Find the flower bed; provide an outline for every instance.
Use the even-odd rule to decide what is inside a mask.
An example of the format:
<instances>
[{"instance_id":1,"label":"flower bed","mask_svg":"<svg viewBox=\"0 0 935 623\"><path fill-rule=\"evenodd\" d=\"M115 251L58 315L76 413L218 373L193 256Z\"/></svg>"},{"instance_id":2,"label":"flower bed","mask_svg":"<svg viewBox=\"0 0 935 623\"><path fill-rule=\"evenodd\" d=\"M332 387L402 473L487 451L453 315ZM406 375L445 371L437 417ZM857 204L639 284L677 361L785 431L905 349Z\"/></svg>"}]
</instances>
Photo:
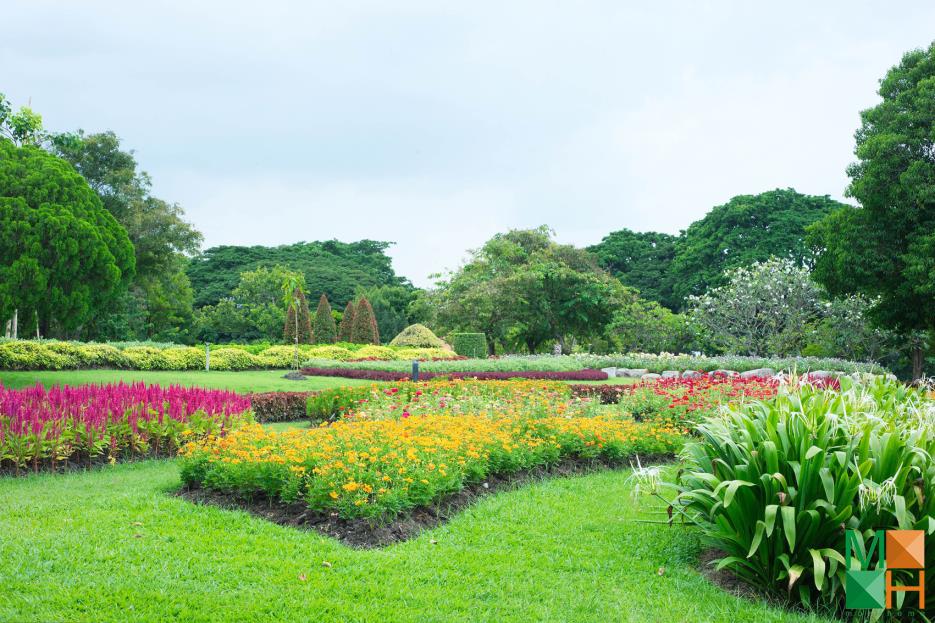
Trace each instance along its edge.
<instances>
[{"instance_id":1,"label":"flower bed","mask_svg":"<svg viewBox=\"0 0 935 623\"><path fill-rule=\"evenodd\" d=\"M35 472L42 467L56 468L74 462L90 465L93 461L172 455L183 442L208 436L218 437L249 417L250 399L233 392L174 386L164 387L139 383L130 385L122 384L45 388L40 385L18 391L0 386L0 469L17 471L29 465Z\"/></svg>"},{"instance_id":2,"label":"flower bed","mask_svg":"<svg viewBox=\"0 0 935 623\"><path fill-rule=\"evenodd\" d=\"M718 374L706 374L696 378L668 378L642 382L630 385L574 385L570 387L575 396L599 398L602 404L618 404L621 410L631 414L637 421L660 421L679 428L689 427L705 416L713 414L720 405L741 399L765 399L775 395L780 382L772 378L755 378L728 377ZM837 383L836 379L830 379L828 383Z\"/></svg>"},{"instance_id":3,"label":"flower bed","mask_svg":"<svg viewBox=\"0 0 935 623\"><path fill-rule=\"evenodd\" d=\"M491 380L526 379L557 380L604 380L608 378L607 374L599 370L582 369L570 371L528 371L524 370L512 371L478 372L442 372L420 371L419 380L427 380L441 378ZM302 369L302 373L308 376L327 376L390 382L408 379L411 374L411 365L409 371L391 371L375 369L356 368L320 367L307 367Z\"/></svg>"},{"instance_id":4,"label":"flower bed","mask_svg":"<svg viewBox=\"0 0 935 623\"><path fill-rule=\"evenodd\" d=\"M391 518L416 507L426 506L488 477L556 463L572 457L618 463L636 453L660 454L674 452L682 439L670 429L611 417L587 418L461 415L429 415L394 419L366 420L342 420L330 425L306 431L271 432L257 425L246 426L222 438L209 438L186 445L183 450L182 479L189 486L233 492L242 497L265 497L278 501L302 500L315 512L334 513L343 518Z\"/></svg>"}]
</instances>

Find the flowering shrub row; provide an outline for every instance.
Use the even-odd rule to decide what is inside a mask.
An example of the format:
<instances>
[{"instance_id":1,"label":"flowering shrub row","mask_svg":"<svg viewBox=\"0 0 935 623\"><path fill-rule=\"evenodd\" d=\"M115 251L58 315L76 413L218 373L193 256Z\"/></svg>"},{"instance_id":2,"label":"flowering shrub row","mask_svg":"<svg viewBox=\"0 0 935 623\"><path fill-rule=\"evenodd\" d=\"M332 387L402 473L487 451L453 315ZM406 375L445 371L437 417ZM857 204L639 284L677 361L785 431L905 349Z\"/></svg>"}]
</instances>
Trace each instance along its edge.
<instances>
[{"instance_id":1,"label":"flowering shrub row","mask_svg":"<svg viewBox=\"0 0 935 623\"><path fill-rule=\"evenodd\" d=\"M635 453L671 453L680 446L680 437L670 429L611 417L536 417L517 415L431 415L372 420L343 420L315 429L274 433L252 424L221 438L211 437L188 444L183 448L182 478L186 484L252 496L259 495L282 501L304 500L314 511L338 513L342 517L388 518L415 507L428 505L472 483L479 483L492 474L500 475L574 458L620 462Z\"/></svg>"},{"instance_id":2,"label":"flowering shrub row","mask_svg":"<svg viewBox=\"0 0 935 623\"><path fill-rule=\"evenodd\" d=\"M205 368L205 348L198 347L140 344L120 345L72 342L19 340L0 342L0 370L51 370L85 368L111 368L149 370L192 370ZM354 349L333 345L313 346L303 345L299 347L301 360L310 359L336 361L359 360L439 360L460 358L454 351L440 349L383 347L372 345ZM294 356L294 347L279 345L260 348L235 345L213 346L210 353L210 369L221 371L291 367Z\"/></svg>"},{"instance_id":3,"label":"flowering shrub row","mask_svg":"<svg viewBox=\"0 0 935 623\"><path fill-rule=\"evenodd\" d=\"M54 387L47 390L41 386L17 390L0 387L0 469L31 467L35 470L47 466L54 469L64 462L80 461L89 464L95 460L167 455L172 455L185 440L222 435L249 416L250 399L228 391L172 386L166 388L139 383L128 385L122 383L111 385L89 385L74 387Z\"/></svg>"},{"instance_id":4,"label":"flowering shrub row","mask_svg":"<svg viewBox=\"0 0 935 623\"><path fill-rule=\"evenodd\" d=\"M442 372L420 371L419 380L429 380L440 378L488 380L528 379L557 380L607 380L607 374L599 370L585 369L569 371L526 371L466 372ZM329 376L380 381L394 381L409 378L411 374L411 368L407 371L390 371L377 369L325 367L307 367L302 369L302 373L309 376Z\"/></svg>"}]
</instances>

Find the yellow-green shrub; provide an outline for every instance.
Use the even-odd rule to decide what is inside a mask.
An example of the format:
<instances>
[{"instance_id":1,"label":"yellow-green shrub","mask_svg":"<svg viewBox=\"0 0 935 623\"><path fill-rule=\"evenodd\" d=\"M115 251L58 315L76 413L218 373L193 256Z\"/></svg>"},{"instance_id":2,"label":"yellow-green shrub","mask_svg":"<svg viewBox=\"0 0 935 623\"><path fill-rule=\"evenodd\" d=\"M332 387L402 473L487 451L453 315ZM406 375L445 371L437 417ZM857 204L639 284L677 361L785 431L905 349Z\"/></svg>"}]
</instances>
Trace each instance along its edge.
<instances>
[{"instance_id":1,"label":"yellow-green shrub","mask_svg":"<svg viewBox=\"0 0 935 623\"><path fill-rule=\"evenodd\" d=\"M181 347L177 348L173 348L162 351L163 356L170 370L186 370L203 369L205 365L205 354L204 349L195 347Z\"/></svg>"},{"instance_id":2,"label":"yellow-green shrub","mask_svg":"<svg viewBox=\"0 0 935 623\"><path fill-rule=\"evenodd\" d=\"M227 371L232 371L254 369L263 367L263 363L261 358L244 350L233 348L222 348L211 352L210 365L210 370Z\"/></svg>"},{"instance_id":3,"label":"yellow-green shrub","mask_svg":"<svg viewBox=\"0 0 935 623\"><path fill-rule=\"evenodd\" d=\"M439 338L427 327L421 324L414 324L405 328L390 342L390 346L418 348L434 348L441 349L445 347L445 343Z\"/></svg>"},{"instance_id":4,"label":"yellow-green shrub","mask_svg":"<svg viewBox=\"0 0 935 623\"><path fill-rule=\"evenodd\" d=\"M397 355L395 350L384 346L368 345L356 351L352 356L356 359L367 359L390 360L396 359Z\"/></svg>"},{"instance_id":5,"label":"yellow-green shrub","mask_svg":"<svg viewBox=\"0 0 935 623\"><path fill-rule=\"evenodd\" d=\"M458 357L459 355L453 351L439 348L405 348L396 351L396 359L405 360L413 359L418 360L445 359L453 359Z\"/></svg>"},{"instance_id":6,"label":"yellow-green shrub","mask_svg":"<svg viewBox=\"0 0 935 623\"><path fill-rule=\"evenodd\" d=\"M256 355L261 361L263 366L273 368L288 368L294 363L294 346L282 346L273 346L265 349ZM310 348L300 346L299 362L303 361Z\"/></svg>"},{"instance_id":7,"label":"yellow-green shrub","mask_svg":"<svg viewBox=\"0 0 935 623\"><path fill-rule=\"evenodd\" d=\"M329 359L343 361L356 357L356 355L349 350L338 346L327 345L323 346L317 346L306 350L302 353L306 358L315 359Z\"/></svg>"},{"instance_id":8,"label":"yellow-green shrub","mask_svg":"<svg viewBox=\"0 0 935 623\"><path fill-rule=\"evenodd\" d=\"M76 366L74 358L57 352L49 348L47 344L38 342L13 341L0 344L0 368L10 370L65 369Z\"/></svg>"},{"instance_id":9,"label":"yellow-green shrub","mask_svg":"<svg viewBox=\"0 0 935 623\"><path fill-rule=\"evenodd\" d=\"M123 353L127 360L130 368L140 370L168 370L172 369L164 354L164 350L149 346L136 346L123 349Z\"/></svg>"}]
</instances>

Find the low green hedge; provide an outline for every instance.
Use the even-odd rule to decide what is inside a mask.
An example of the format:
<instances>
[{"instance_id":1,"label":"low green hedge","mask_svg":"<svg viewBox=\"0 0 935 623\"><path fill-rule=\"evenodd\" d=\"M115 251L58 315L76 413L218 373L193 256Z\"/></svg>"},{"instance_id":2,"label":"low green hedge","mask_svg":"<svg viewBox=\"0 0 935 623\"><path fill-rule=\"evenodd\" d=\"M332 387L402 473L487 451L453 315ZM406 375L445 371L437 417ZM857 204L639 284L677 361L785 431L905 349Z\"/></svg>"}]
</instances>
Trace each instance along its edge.
<instances>
[{"instance_id":1,"label":"low green hedge","mask_svg":"<svg viewBox=\"0 0 935 623\"><path fill-rule=\"evenodd\" d=\"M55 370L89 368L110 368L144 370L196 370L205 368L205 346L188 346L142 343L105 344L40 340L2 340L0 344L0 370ZM299 363L311 358L326 360L332 363L354 359L388 360L401 359L407 363L413 359L432 359L457 356L450 351L438 349L420 349L363 345L324 345L300 345ZM294 360L294 347L285 345L266 346L261 348L233 345L211 345L210 366L211 370L228 371L258 369L278 369L291 367Z\"/></svg>"}]
</instances>

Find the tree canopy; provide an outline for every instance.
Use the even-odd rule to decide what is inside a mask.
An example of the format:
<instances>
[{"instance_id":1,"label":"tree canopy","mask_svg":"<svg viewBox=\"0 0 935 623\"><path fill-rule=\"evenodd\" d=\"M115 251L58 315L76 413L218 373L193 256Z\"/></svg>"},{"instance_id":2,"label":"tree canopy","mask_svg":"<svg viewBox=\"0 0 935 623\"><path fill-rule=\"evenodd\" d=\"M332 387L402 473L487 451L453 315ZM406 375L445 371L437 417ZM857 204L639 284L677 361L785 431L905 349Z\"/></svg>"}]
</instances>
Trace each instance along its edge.
<instances>
[{"instance_id":1,"label":"tree canopy","mask_svg":"<svg viewBox=\"0 0 935 623\"><path fill-rule=\"evenodd\" d=\"M368 240L347 243L334 240L319 242L302 242L274 247L260 246L221 246L208 249L193 259L187 272L195 292L195 307L211 305L228 296L239 280L240 273L263 266L281 265L304 275L308 292L325 293L334 305L342 306L353 299L359 288L388 285L412 288L407 279L395 275L390 257L385 254L391 243Z\"/></svg>"},{"instance_id":2,"label":"tree canopy","mask_svg":"<svg viewBox=\"0 0 935 623\"><path fill-rule=\"evenodd\" d=\"M599 263L625 285L637 289L643 298L658 302L671 309L676 309L680 303L673 295L673 282L668 274L677 249L678 237L664 233L652 232L635 232L628 229L623 229L607 234L600 243L588 248L598 259Z\"/></svg>"},{"instance_id":3,"label":"tree canopy","mask_svg":"<svg viewBox=\"0 0 935 623\"><path fill-rule=\"evenodd\" d=\"M0 139L0 220L5 224L0 235L0 280L4 285L0 290L0 311L5 319L16 309L24 320L38 318L39 330L44 336L73 337L83 324L106 308L126 289L136 271L133 247L125 231L107 210L85 180L66 162L36 147L18 147L10 140Z\"/></svg>"},{"instance_id":4,"label":"tree canopy","mask_svg":"<svg viewBox=\"0 0 935 623\"><path fill-rule=\"evenodd\" d=\"M819 254L815 269L815 277L833 293L861 292L878 300L870 312L880 324L896 331L912 342L914 377L922 374L923 334L935 330L935 207L935 46L934 42L928 49L911 51L881 80L879 93L883 101L861 113L862 124L855 134L857 161L847 169L851 182L846 192L860 203L860 208L841 208L811 228L810 239Z\"/></svg>"}]
</instances>

